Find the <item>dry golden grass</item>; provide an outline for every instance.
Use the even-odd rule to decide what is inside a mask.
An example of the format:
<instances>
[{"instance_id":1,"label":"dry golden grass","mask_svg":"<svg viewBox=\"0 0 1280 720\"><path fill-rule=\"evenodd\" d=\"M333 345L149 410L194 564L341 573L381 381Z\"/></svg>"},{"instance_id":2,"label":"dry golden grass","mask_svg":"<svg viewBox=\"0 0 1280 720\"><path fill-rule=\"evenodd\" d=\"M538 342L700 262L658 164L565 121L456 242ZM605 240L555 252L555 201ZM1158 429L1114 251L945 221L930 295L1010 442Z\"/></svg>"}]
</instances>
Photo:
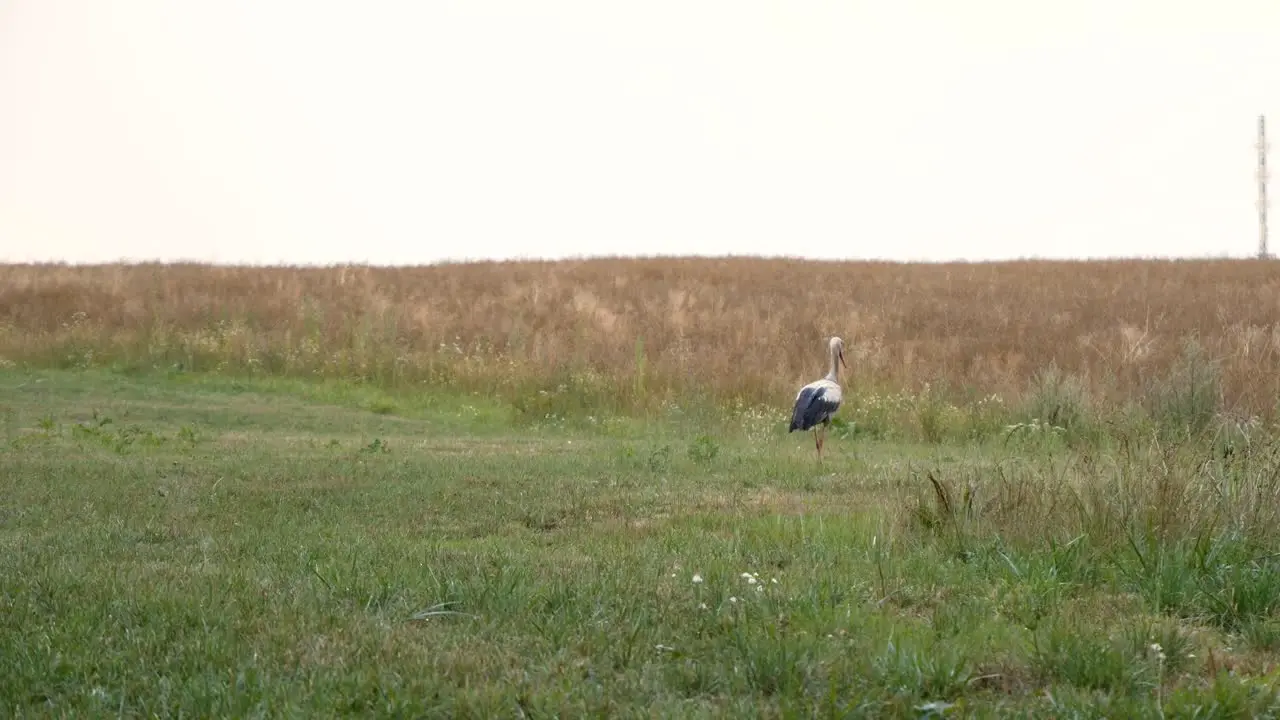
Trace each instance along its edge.
<instances>
[{"instance_id":1,"label":"dry golden grass","mask_svg":"<svg viewBox=\"0 0 1280 720\"><path fill-rule=\"evenodd\" d=\"M408 268L256 268L150 264L98 266L0 265L0 363L75 365L175 366L366 378L391 384L426 382L472 389L494 386L512 395L565 384L619 409L641 409L702 391L715 400L787 404L798 385L825 372L824 338L839 333L848 343L852 390L918 390L927 383L953 396L1020 395L1038 370L1051 366L1080 379L1096 399L1133 398L1166 375L1191 337L1221 366L1223 409L1270 415L1280 386L1280 277L1273 262L1246 260L1194 261L1027 262L920 265L734 258L500 262Z\"/></svg>"}]
</instances>

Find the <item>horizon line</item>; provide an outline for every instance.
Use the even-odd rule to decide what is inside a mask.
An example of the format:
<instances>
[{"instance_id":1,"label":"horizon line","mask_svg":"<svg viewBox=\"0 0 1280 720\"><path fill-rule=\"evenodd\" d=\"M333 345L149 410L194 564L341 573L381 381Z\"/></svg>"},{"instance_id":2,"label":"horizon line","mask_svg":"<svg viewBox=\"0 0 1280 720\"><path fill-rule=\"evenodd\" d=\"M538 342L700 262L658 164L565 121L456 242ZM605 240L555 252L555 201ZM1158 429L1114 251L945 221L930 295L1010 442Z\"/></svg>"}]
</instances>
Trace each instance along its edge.
<instances>
[{"instance_id":1,"label":"horizon line","mask_svg":"<svg viewBox=\"0 0 1280 720\"><path fill-rule=\"evenodd\" d=\"M1137 262L1165 263L1275 260L1274 254L1264 258L1254 255L1233 255L1226 253L1210 255L1162 256L1142 255L1116 256L1049 257L1032 255L1001 258L892 259L886 258L819 258L782 254L588 254L552 257L521 256L497 258L443 258L435 261L402 263L349 260L340 260L320 262L278 260L274 261L138 258L122 258L107 261L45 260L0 260L0 267L77 267L82 268L164 266L197 266L215 268L310 269L362 267L366 268L403 269L461 265L504 264L568 264L589 262L648 261L776 261L815 264L944 265L988 265L1034 263L1057 264L1095 264Z\"/></svg>"}]
</instances>

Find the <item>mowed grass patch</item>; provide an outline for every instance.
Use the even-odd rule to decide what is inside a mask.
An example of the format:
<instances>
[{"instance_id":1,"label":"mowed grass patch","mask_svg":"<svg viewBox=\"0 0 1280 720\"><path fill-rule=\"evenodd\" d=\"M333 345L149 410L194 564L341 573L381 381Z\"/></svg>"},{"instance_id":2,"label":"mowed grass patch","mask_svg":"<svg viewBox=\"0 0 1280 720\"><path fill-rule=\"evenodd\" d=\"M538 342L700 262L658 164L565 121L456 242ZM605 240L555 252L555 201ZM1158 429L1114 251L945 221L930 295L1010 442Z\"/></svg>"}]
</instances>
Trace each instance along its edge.
<instances>
[{"instance_id":1,"label":"mowed grass patch","mask_svg":"<svg viewBox=\"0 0 1280 720\"><path fill-rule=\"evenodd\" d=\"M568 715L761 716L824 714L890 717L957 714L1229 716L1274 713L1274 606L1266 554L1271 537L1244 521L1233 528L1247 543L1187 522L1126 539L1137 518L1083 511L1121 478L1136 488L1155 460L996 444L927 446L833 439L827 462L815 462L810 440L776 429L759 438L670 419L619 427L515 426L500 412L473 412L479 399L400 397L396 414L368 407L361 390L177 377L11 372L0 374L3 452L0 456L0 691L6 713L27 716L79 714L316 716L358 714L455 717ZM1237 495L1261 483L1268 467L1262 457L1233 468ZM1229 507L1191 494L1192 475L1179 492L1227 520ZM1197 463L1161 454L1175 470Z\"/></svg>"}]
</instances>

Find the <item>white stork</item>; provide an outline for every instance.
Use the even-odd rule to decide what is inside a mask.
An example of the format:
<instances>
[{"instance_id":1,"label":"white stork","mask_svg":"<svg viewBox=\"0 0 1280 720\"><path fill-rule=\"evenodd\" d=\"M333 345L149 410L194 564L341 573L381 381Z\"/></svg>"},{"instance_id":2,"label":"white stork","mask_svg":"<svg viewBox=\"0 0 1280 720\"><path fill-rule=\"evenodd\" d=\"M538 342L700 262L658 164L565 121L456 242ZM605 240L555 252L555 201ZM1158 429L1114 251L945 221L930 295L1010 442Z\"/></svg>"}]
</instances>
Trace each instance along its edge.
<instances>
[{"instance_id":1,"label":"white stork","mask_svg":"<svg viewBox=\"0 0 1280 720\"><path fill-rule=\"evenodd\" d=\"M838 382L839 363L847 367L844 356L844 341L838 337L832 337L829 342L830 362L830 369L825 377L802 387L796 397L789 432L813 429L818 456L821 460L825 432L842 401L842 389Z\"/></svg>"}]
</instances>

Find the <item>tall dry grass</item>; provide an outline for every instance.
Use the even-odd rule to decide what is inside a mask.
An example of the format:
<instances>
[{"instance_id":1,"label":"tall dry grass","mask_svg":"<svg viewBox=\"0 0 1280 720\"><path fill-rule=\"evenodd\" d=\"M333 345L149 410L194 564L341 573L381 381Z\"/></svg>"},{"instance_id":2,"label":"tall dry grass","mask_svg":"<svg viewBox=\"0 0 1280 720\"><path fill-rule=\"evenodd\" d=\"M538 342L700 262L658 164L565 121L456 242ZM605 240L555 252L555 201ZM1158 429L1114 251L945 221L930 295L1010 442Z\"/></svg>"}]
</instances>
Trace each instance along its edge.
<instances>
[{"instance_id":1,"label":"tall dry grass","mask_svg":"<svg viewBox=\"0 0 1280 720\"><path fill-rule=\"evenodd\" d=\"M496 262L408 268L258 268L147 264L98 266L0 265L0 363L72 366L170 367L354 377L395 385L422 383L499 391L513 398L563 386L590 401L633 410L701 394L714 401L787 404L798 385L825 372L824 338L837 333L847 341L853 391L917 391L926 384L954 398L994 393L1017 398L1043 369L1053 367L1095 400L1114 401L1147 396L1173 372L1189 338L1221 369L1219 406L1244 413L1270 415L1280 386L1280 277L1273 262L1246 260L1192 261L1026 262L921 265L735 258L731 259L611 259L559 262Z\"/></svg>"}]
</instances>

